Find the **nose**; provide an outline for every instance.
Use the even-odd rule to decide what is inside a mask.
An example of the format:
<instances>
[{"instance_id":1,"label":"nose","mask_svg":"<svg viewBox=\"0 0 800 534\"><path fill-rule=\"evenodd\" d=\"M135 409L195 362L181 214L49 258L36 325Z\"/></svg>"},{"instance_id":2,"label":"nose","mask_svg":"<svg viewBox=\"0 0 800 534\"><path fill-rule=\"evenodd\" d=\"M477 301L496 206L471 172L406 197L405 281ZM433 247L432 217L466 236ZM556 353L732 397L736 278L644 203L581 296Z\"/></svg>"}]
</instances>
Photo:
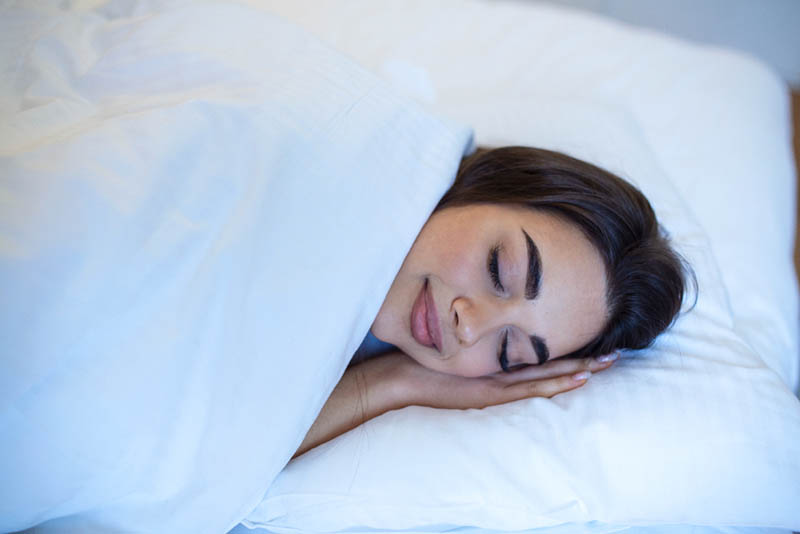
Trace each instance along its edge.
<instances>
[{"instance_id":1,"label":"nose","mask_svg":"<svg viewBox=\"0 0 800 534\"><path fill-rule=\"evenodd\" d=\"M494 302L490 299L477 299L465 297L458 297L451 303L452 319L457 340L460 346L471 346L487 334L510 322L510 307L498 302Z\"/></svg>"}]
</instances>

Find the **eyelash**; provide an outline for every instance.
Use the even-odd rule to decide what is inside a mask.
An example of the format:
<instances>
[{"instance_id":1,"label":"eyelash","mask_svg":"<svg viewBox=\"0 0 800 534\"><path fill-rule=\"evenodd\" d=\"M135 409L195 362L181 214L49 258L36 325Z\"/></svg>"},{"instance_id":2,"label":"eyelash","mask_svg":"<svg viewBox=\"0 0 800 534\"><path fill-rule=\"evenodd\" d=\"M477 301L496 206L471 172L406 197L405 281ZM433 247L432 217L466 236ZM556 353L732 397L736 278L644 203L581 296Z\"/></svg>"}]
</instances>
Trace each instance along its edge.
<instances>
[{"instance_id":1,"label":"eyelash","mask_svg":"<svg viewBox=\"0 0 800 534\"><path fill-rule=\"evenodd\" d=\"M499 269L499 254L501 247L500 245L496 245L491 249L487 263L489 273L494 286L499 291L504 292L505 289L500 280ZM507 351L508 339L508 332L506 331L501 342L500 353L498 358L502 371L508 373L511 371L508 365Z\"/></svg>"},{"instance_id":2,"label":"eyelash","mask_svg":"<svg viewBox=\"0 0 800 534\"><path fill-rule=\"evenodd\" d=\"M508 334L507 330L504 335L503 340L501 343L501 348L500 352L499 361L502 371L508 373L512 372L510 371L508 364L507 354Z\"/></svg>"},{"instance_id":3,"label":"eyelash","mask_svg":"<svg viewBox=\"0 0 800 534\"><path fill-rule=\"evenodd\" d=\"M504 291L505 290L500 280L499 271L499 256L500 246L496 245L491 251L489 256L488 263L488 269L493 283L496 289L500 291Z\"/></svg>"}]
</instances>

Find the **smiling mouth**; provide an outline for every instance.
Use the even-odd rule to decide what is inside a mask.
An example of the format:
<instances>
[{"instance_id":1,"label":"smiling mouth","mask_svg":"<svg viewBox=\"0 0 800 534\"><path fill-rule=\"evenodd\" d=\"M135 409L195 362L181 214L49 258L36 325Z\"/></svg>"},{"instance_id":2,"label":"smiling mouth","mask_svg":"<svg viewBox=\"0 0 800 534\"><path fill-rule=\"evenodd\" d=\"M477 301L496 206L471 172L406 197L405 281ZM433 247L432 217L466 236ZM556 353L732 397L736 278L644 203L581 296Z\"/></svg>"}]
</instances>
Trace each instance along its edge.
<instances>
[{"instance_id":1,"label":"smiling mouth","mask_svg":"<svg viewBox=\"0 0 800 534\"><path fill-rule=\"evenodd\" d=\"M420 344L427 347L434 348L441 353L441 334L438 316L429 285L428 279L426 279L412 307L410 319L411 331L412 337Z\"/></svg>"}]
</instances>

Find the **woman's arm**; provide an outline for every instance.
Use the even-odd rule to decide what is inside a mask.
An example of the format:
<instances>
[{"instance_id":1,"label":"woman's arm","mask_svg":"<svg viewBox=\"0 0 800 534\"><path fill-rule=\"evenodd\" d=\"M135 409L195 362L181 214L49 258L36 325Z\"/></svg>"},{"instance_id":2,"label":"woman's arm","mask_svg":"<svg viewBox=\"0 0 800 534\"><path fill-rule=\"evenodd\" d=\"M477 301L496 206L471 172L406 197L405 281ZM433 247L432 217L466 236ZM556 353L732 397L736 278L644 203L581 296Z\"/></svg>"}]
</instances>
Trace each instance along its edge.
<instances>
[{"instance_id":1,"label":"woman's arm","mask_svg":"<svg viewBox=\"0 0 800 534\"><path fill-rule=\"evenodd\" d=\"M348 368L326 402L294 456L295 457L371 419L388 411L404 407L409 404L402 401L403 393L400 389L401 381L396 378L405 364L402 359L412 360L401 353L394 353L370 359Z\"/></svg>"},{"instance_id":2,"label":"woman's arm","mask_svg":"<svg viewBox=\"0 0 800 534\"><path fill-rule=\"evenodd\" d=\"M333 391L296 453L295 457L371 419L388 411L414 405L454 409L481 408L531 397L550 397L582 386L593 372L601 371L611 366L614 360L601 361L597 359L557 359L540 366L533 366L510 373L499 373L477 378L465 378L433 371L417 363L403 353L395 352L365 361L348 369Z\"/></svg>"}]
</instances>

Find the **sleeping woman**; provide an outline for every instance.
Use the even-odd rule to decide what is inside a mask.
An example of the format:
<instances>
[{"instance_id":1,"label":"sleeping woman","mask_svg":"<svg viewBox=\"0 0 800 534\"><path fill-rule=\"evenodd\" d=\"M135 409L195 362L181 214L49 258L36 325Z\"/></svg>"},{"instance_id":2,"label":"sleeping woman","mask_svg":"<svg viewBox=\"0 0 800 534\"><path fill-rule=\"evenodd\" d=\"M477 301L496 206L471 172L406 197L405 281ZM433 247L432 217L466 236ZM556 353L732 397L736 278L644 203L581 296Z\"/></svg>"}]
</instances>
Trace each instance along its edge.
<instances>
[{"instance_id":1,"label":"sleeping woman","mask_svg":"<svg viewBox=\"0 0 800 534\"><path fill-rule=\"evenodd\" d=\"M643 349L671 324L682 305L687 269L683 260L669 245L645 196L626 181L593 165L556 152L524 147L481 149L463 160L454 181L420 232L394 280L365 340L295 454L297 456L385 412L411 405L459 409L480 408L532 397L548 397L583 386L592 374L611 367L619 349Z\"/></svg>"}]
</instances>

